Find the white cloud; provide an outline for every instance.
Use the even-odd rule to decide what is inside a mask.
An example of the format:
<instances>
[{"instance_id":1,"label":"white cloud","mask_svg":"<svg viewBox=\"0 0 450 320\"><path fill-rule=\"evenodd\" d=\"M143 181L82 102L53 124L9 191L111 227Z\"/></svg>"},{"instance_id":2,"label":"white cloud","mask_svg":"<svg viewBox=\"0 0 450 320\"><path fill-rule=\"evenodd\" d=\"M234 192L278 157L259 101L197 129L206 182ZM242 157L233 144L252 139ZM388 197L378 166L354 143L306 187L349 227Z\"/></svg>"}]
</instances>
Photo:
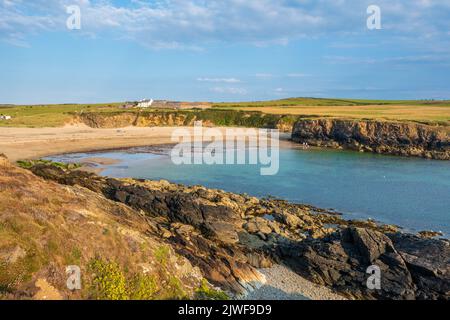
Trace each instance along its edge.
<instances>
[{"instance_id":1,"label":"white cloud","mask_svg":"<svg viewBox=\"0 0 450 320\"><path fill-rule=\"evenodd\" d=\"M269 0L169 0L147 1L137 0L129 2L127 6L121 6L111 0L35 0L31 1L15 0L1 0L0 5L0 38L4 40L21 38L23 42L30 35L43 32L64 30L66 17L65 5L77 4L81 7L83 32L87 34L105 34L120 39L126 39L138 42L147 47L154 48L197 48L217 42L253 44L259 46L274 44L284 45L293 40L308 37L319 37L323 35L346 34L362 34L367 33L365 17L367 6L374 1L368 0L298 0L294 1L282 0L277 1ZM410 39L448 37L450 0L433 1L429 0L376 0L382 11L383 32L390 32Z\"/></svg>"},{"instance_id":2,"label":"white cloud","mask_svg":"<svg viewBox=\"0 0 450 320\"><path fill-rule=\"evenodd\" d=\"M237 83L241 82L241 80L234 78L197 78L197 81L204 82L215 82L232 83Z\"/></svg>"},{"instance_id":3,"label":"white cloud","mask_svg":"<svg viewBox=\"0 0 450 320\"><path fill-rule=\"evenodd\" d=\"M287 77L294 78L299 78L308 77L308 75L303 73L291 73L287 75Z\"/></svg>"},{"instance_id":4,"label":"white cloud","mask_svg":"<svg viewBox=\"0 0 450 320\"><path fill-rule=\"evenodd\" d=\"M210 89L210 91L217 93L224 94L239 95L243 95L247 94L247 90L243 88L231 87L215 87Z\"/></svg>"},{"instance_id":5,"label":"white cloud","mask_svg":"<svg viewBox=\"0 0 450 320\"><path fill-rule=\"evenodd\" d=\"M255 74L256 79L257 78L264 79L270 79L275 77L275 75L268 73L259 73Z\"/></svg>"},{"instance_id":6,"label":"white cloud","mask_svg":"<svg viewBox=\"0 0 450 320\"><path fill-rule=\"evenodd\" d=\"M387 57L385 58L381 57L377 58L369 57L338 56L324 56L324 58L328 63L335 64L347 64L366 65L370 65L384 63L404 64L413 63L429 63L442 64L446 65L449 63L448 54L435 53L435 54L420 55L398 56Z\"/></svg>"}]
</instances>

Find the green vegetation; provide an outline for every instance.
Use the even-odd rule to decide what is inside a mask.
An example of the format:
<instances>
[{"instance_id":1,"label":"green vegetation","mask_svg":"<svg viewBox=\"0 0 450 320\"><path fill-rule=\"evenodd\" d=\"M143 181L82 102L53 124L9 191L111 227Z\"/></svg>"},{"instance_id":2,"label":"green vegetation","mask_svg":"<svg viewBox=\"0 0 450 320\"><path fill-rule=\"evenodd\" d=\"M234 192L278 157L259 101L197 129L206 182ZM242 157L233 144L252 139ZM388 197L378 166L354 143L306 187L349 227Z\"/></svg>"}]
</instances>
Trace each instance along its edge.
<instances>
[{"instance_id":1,"label":"green vegetation","mask_svg":"<svg viewBox=\"0 0 450 320\"><path fill-rule=\"evenodd\" d=\"M153 300L157 297L158 289L158 284L156 276L138 274L134 277L132 281L132 285L133 289L130 294L130 300Z\"/></svg>"},{"instance_id":2,"label":"green vegetation","mask_svg":"<svg viewBox=\"0 0 450 320\"><path fill-rule=\"evenodd\" d=\"M167 282L167 286L160 296L159 299L166 300L185 300L189 299L189 298L185 291L181 282L178 278L174 276L170 276Z\"/></svg>"},{"instance_id":3,"label":"green vegetation","mask_svg":"<svg viewBox=\"0 0 450 320\"><path fill-rule=\"evenodd\" d=\"M409 101L397 100L393 101L381 100L349 100L327 99L318 99L306 98L304 99L290 99L273 101L242 103L223 103L214 105L213 108L218 109L249 111L259 111L266 114L289 115L295 115L305 117L326 117L363 120L367 119L372 120L414 121L429 124L450 125L450 101Z\"/></svg>"},{"instance_id":4,"label":"green vegetation","mask_svg":"<svg viewBox=\"0 0 450 320\"><path fill-rule=\"evenodd\" d=\"M166 126L174 115L178 116L180 123L186 126L191 125L193 120L200 120L206 123L210 123L217 126L242 127L273 128L279 123L294 123L298 116L287 115L267 114L257 111L224 110L220 109L209 109L205 110L196 110L164 111L160 110L154 111L144 111L139 113L139 118L145 122L145 119L151 119L159 116L161 126ZM126 113L110 112L108 113L85 113L82 117L86 123L97 124L101 124L109 121L104 121L107 116L114 123L116 117L120 115L126 115L128 119L134 119L134 117L130 117L130 112ZM133 125L130 121L128 125ZM154 125L154 121L150 122Z\"/></svg>"},{"instance_id":5,"label":"green vegetation","mask_svg":"<svg viewBox=\"0 0 450 320\"><path fill-rule=\"evenodd\" d=\"M265 114L261 112L250 112L231 110L209 109L210 110L188 112L190 117L196 117L197 120L201 120L205 122L212 122L214 125L221 126L254 127L259 128L274 128L280 119L284 117L283 115ZM190 121L189 117L185 122L186 124Z\"/></svg>"},{"instance_id":6,"label":"green vegetation","mask_svg":"<svg viewBox=\"0 0 450 320\"><path fill-rule=\"evenodd\" d=\"M94 277L91 292L94 299L105 300L129 300L129 295L127 291L127 285L125 275L117 264L113 262L106 262L96 258L90 265L90 271L94 273Z\"/></svg>"},{"instance_id":7,"label":"green vegetation","mask_svg":"<svg viewBox=\"0 0 450 320\"><path fill-rule=\"evenodd\" d=\"M206 279L203 279L200 286L196 291L196 299L203 300L229 300L229 296L227 294L220 290L218 290L211 288Z\"/></svg>"},{"instance_id":8,"label":"green vegetation","mask_svg":"<svg viewBox=\"0 0 450 320\"><path fill-rule=\"evenodd\" d=\"M4 260L0 260L0 295L13 292L20 283L26 282L31 280L34 274L50 261L49 256L53 253L46 253L42 252L37 244L33 241L23 236L24 234L33 236L40 233L40 228L36 225L31 226L26 222L22 222L16 216L6 219L0 222L0 252L4 252L9 253L16 252L16 257L9 264ZM1 204L4 197L0 197L0 211L6 212L6 210ZM12 210L9 206L7 210ZM14 247L12 244L16 244Z\"/></svg>"},{"instance_id":9,"label":"green vegetation","mask_svg":"<svg viewBox=\"0 0 450 320\"><path fill-rule=\"evenodd\" d=\"M103 260L99 258L95 258L90 264L89 271L94 275L88 290L91 298L101 300L157 300L161 299L168 300L180 300L189 298L183 287L182 283L178 278L169 275L167 278L155 274L151 275L138 273L132 274L124 271L117 263Z\"/></svg>"},{"instance_id":10,"label":"green vegetation","mask_svg":"<svg viewBox=\"0 0 450 320\"><path fill-rule=\"evenodd\" d=\"M206 123L211 123L217 126L232 127L245 127L268 128L274 128L281 119L287 122L291 121L294 122L298 117L288 115L264 114L263 112L255 111L226 110L218 109L208 109L206 110L190 110L176 111L177 114L181 116L185 116L184 125L189 125L193 119L200 120ZM168 119L170 115L173 115L175 111L157 111L153 112L143 112L140 114L142 117L154 115L159 115Z\"/></svg>"},{"instance_id":11,"label":"green vegetation","mask_svg":"<svg viewBox=\"0 0 450 320\"><path fill-rule=\"evenodd\" d=\"M118 107L124 103L80 105L74 104L60 105L0 106L0 112L14 117L10 120L0 121L0 127L53 127L62 126L74 120L75 116L87 114L104 114L139 113L144 115L148 113L179 113L187 115L187 120L200 115L202 120L211 120L214 124L223 126L236 125L241 125L245 126L254 124L259 127L266 127L272 118L262 120L260 116L256 113L246 120L240 119L238 115L224 111L251 111L280 116L325 117L356 119L415 121L432 124L441 124L448 125L450 121L450 101L420 100L380 100L346 99L295 98L281 100L227 103L214 103L210 109L202 110L197 109L185 110L171 110L157 109L141 111L134 109L122 109Z\"/></svg>"},{"instance_id":12,"label":"green vegetation","mask_svg":"<svg viewBox=\"0 0 450 320\"><path fill-rule=\"evenodd\" d=\"M167 279L163 280L156 275L151 275L138 273L128 276L116 262L110 262L97 258L92 260L89 266L89 270L93 276L89 290L89 294L93 299L108 300L146 300L165 299L180 300L189 298L180 280L174 276L169 275ZM227 294L220 290L216 290L209 285L206 279L203 279L200 285L195 291L194 299L205 300L228 300L229 298ZM168 254L167 247L161 247L154 252L159 254L159 256L154 256L165 264Z\"/></svg>"},{"instance_id":13,"label":"green vegetation","mask_svg":"<svg viewBox=\"0 0 450 320\"><path fill-rule=\"evenodd\" d=\"M6 114L12 116L12 120L0 121L0 126L7 127L57 127L69 123L73 118L73 113L94 112L119 111L120 103L111 103L109 104L98 104L84 105L72 104L50 105L34 105L12 106L0 106L0 114Z\"/></svg>"},{"instance_id":14,"label":"green vegetation","mask_svg":"<svg viewBox=\"0 0 450 320\"><path fill-rule=\"evenodd\" d=\"M17 161L17 165L22 168L27 169L29 169L36 165L42 164L49 165L63 169L68 170L76 169L81 167L82 165L81 164L73 163L68 163L56 162L49 160L40 159L38 160L21 160Z\"/></svg>"},{"instance_id":15,"label":"green vegetation","mask_svg":"<svg viewBox=\"0 0 450 320\"><path fill-rule=\"evenodd\" d=\"M162 245L157 237L139 237L139 241L144 240L138 251L131 249L130 238L122 232L121 226L126 226L127 230L136 221L143 220L124 213L124 208L102 197L92 196L92 192L85 190L78 190L48 182L8 163L2 163L0 174L0 261L0 299L30 299L35 293L56 293L66 297L68 293L65 282L66 276L65 270L68 265L78 265L82 272L82 290L71 292L70 297L74 299L118 299L125 300L174 299L185 299L195 297L195 289L198 285L196 274L192 276L177 269L171 261L180 259L169 245ZM48 283L50 288L41 288L37 281Z\"/></svg>"},{"instance_id":16,"label":"green vegetation","mask_svg":"<svg viewBox=\"0 0 450 320\"><path fill-rule=\"evenodd\" d=\"M264 101L246 102L218 103L214 104L213 107L223 108L234 107L260 107L303 106L357 106L380 105L411 105L424 106L433 105L450 106L450 100L437 101L435 100L379 100L357 99L343 99L321 98L315 98L306 97L302 98L291 98L285 99Z\"/></svg>"},{"instance_id":17,"label":"green vegetation","mask_svg":"<svg viewBox=\"0 0 450 320\"><path fill-rule=\"evenodd\" d=\"M155 258L159 264L160 263L163 267L164 266L167 264L169 255L169 248L166 246L161 246L155 250L154 254Z\"/></svg>"}]
</instances>

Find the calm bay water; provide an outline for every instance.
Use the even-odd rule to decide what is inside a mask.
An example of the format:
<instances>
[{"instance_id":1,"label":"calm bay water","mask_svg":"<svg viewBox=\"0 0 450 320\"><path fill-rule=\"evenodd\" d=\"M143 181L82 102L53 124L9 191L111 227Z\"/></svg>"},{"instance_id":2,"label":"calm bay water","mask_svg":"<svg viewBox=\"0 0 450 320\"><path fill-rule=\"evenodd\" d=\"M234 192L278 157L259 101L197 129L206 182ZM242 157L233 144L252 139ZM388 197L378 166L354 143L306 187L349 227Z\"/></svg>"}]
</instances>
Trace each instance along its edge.
<instances>
[{"instance_id":1,"label":"calm bay water","mask_svg":"<svg viewBox=\"0 0 450 320\"><path fill-rule=\"evenodd\" d=\"M288 143L280 151L280 170L276 176L260 176L260 167L248 165L187 165L175 166L167 155L152 153L151 149L135 149L112 152L105 152L74 154L52 157L48 159L68 162L97 157L117 159L118 163L100 167L104 168L103 175L115 177L128 177L152 179L164 179L174 182L192 185L199 185L262 197L270 195L296 202L305 203L324 208L331 208L343 213L348 218L372 218L381 222L400 225L411 231L429 230L442 231L446 236L450 235L450 162L376 155L353 152L329 150L301 150Z\"/></svg>"}]
</instances>

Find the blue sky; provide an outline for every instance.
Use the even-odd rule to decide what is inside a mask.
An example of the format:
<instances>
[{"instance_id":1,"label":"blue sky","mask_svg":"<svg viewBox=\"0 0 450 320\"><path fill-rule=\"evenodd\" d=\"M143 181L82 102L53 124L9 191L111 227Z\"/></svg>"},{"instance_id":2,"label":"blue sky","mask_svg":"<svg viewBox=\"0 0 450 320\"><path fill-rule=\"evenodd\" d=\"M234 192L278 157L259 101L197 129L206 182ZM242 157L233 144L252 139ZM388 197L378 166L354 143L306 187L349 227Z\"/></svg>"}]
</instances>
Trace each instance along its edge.
<instances>
[{"instance_id":1,"label":"blue sky","mask_svg":"<svg viewBox=\"0 0 450 320\"><path fill-rule=\"evenodd\" d=\"M450 0L277 0L133 0L129 1L85 0L0 0L0 103L79 103L133 100L147 97L181 100L222 101L262 100L304 96L385 99L450 99ZM367 7L373 3L381 8L382 30L369 30L366 25ZM78 5L81 10L81 30L68 30L66 7L70 5Z\"/></svg>"}]
</instances>

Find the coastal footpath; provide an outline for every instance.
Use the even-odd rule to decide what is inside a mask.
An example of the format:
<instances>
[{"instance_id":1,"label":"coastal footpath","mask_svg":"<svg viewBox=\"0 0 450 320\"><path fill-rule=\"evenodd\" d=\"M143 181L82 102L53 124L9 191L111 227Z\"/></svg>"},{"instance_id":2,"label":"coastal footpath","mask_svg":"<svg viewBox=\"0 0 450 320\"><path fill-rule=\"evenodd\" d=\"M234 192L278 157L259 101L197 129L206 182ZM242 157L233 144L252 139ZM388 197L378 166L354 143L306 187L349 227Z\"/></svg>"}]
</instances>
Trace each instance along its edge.
<instances>
[{"instance_id":1,"label":"coastal footpath","mask_svg":"<svg viewBox=\"0 0 450 320\"><path fill-rule=\"evenodd\" d=\"M450 244L448 240L431 238L426 232L419 235L401 233L396 226L380 225L372 221L347 221L335 213L305 205L291 203L275 199L263 199L195 186L186 186L160 181L109 178L78 170L69 170L49 164L36 164L27 170L18 168L3 159L0 175L1 217L1 288L6 288L6 297L30 297L49 287L63 298L72 298L71 292L64 288L64 263L78 264L84 273L90 274L90 269L113 270L113 274L119 274L120 292L132 292L133 284L127 273L116 270L130 270L136 280L147 274L152 280L138 281L139 287L154 284L153 295L194 297L199 294L215 298L224 297L209 284L221 289L231 297L244 297L266 283L265 275L258 270L280 264L311 282L329 288L341 296L352 299L450 299ZM368 290L366 269L376 264L382 271L381 290ZM110 284L110 274L100 279L93 279L91 289L82 298L105 294L101 289ZM168 282L169 293L162 290Z\"/></svg>"}]
</instances>

